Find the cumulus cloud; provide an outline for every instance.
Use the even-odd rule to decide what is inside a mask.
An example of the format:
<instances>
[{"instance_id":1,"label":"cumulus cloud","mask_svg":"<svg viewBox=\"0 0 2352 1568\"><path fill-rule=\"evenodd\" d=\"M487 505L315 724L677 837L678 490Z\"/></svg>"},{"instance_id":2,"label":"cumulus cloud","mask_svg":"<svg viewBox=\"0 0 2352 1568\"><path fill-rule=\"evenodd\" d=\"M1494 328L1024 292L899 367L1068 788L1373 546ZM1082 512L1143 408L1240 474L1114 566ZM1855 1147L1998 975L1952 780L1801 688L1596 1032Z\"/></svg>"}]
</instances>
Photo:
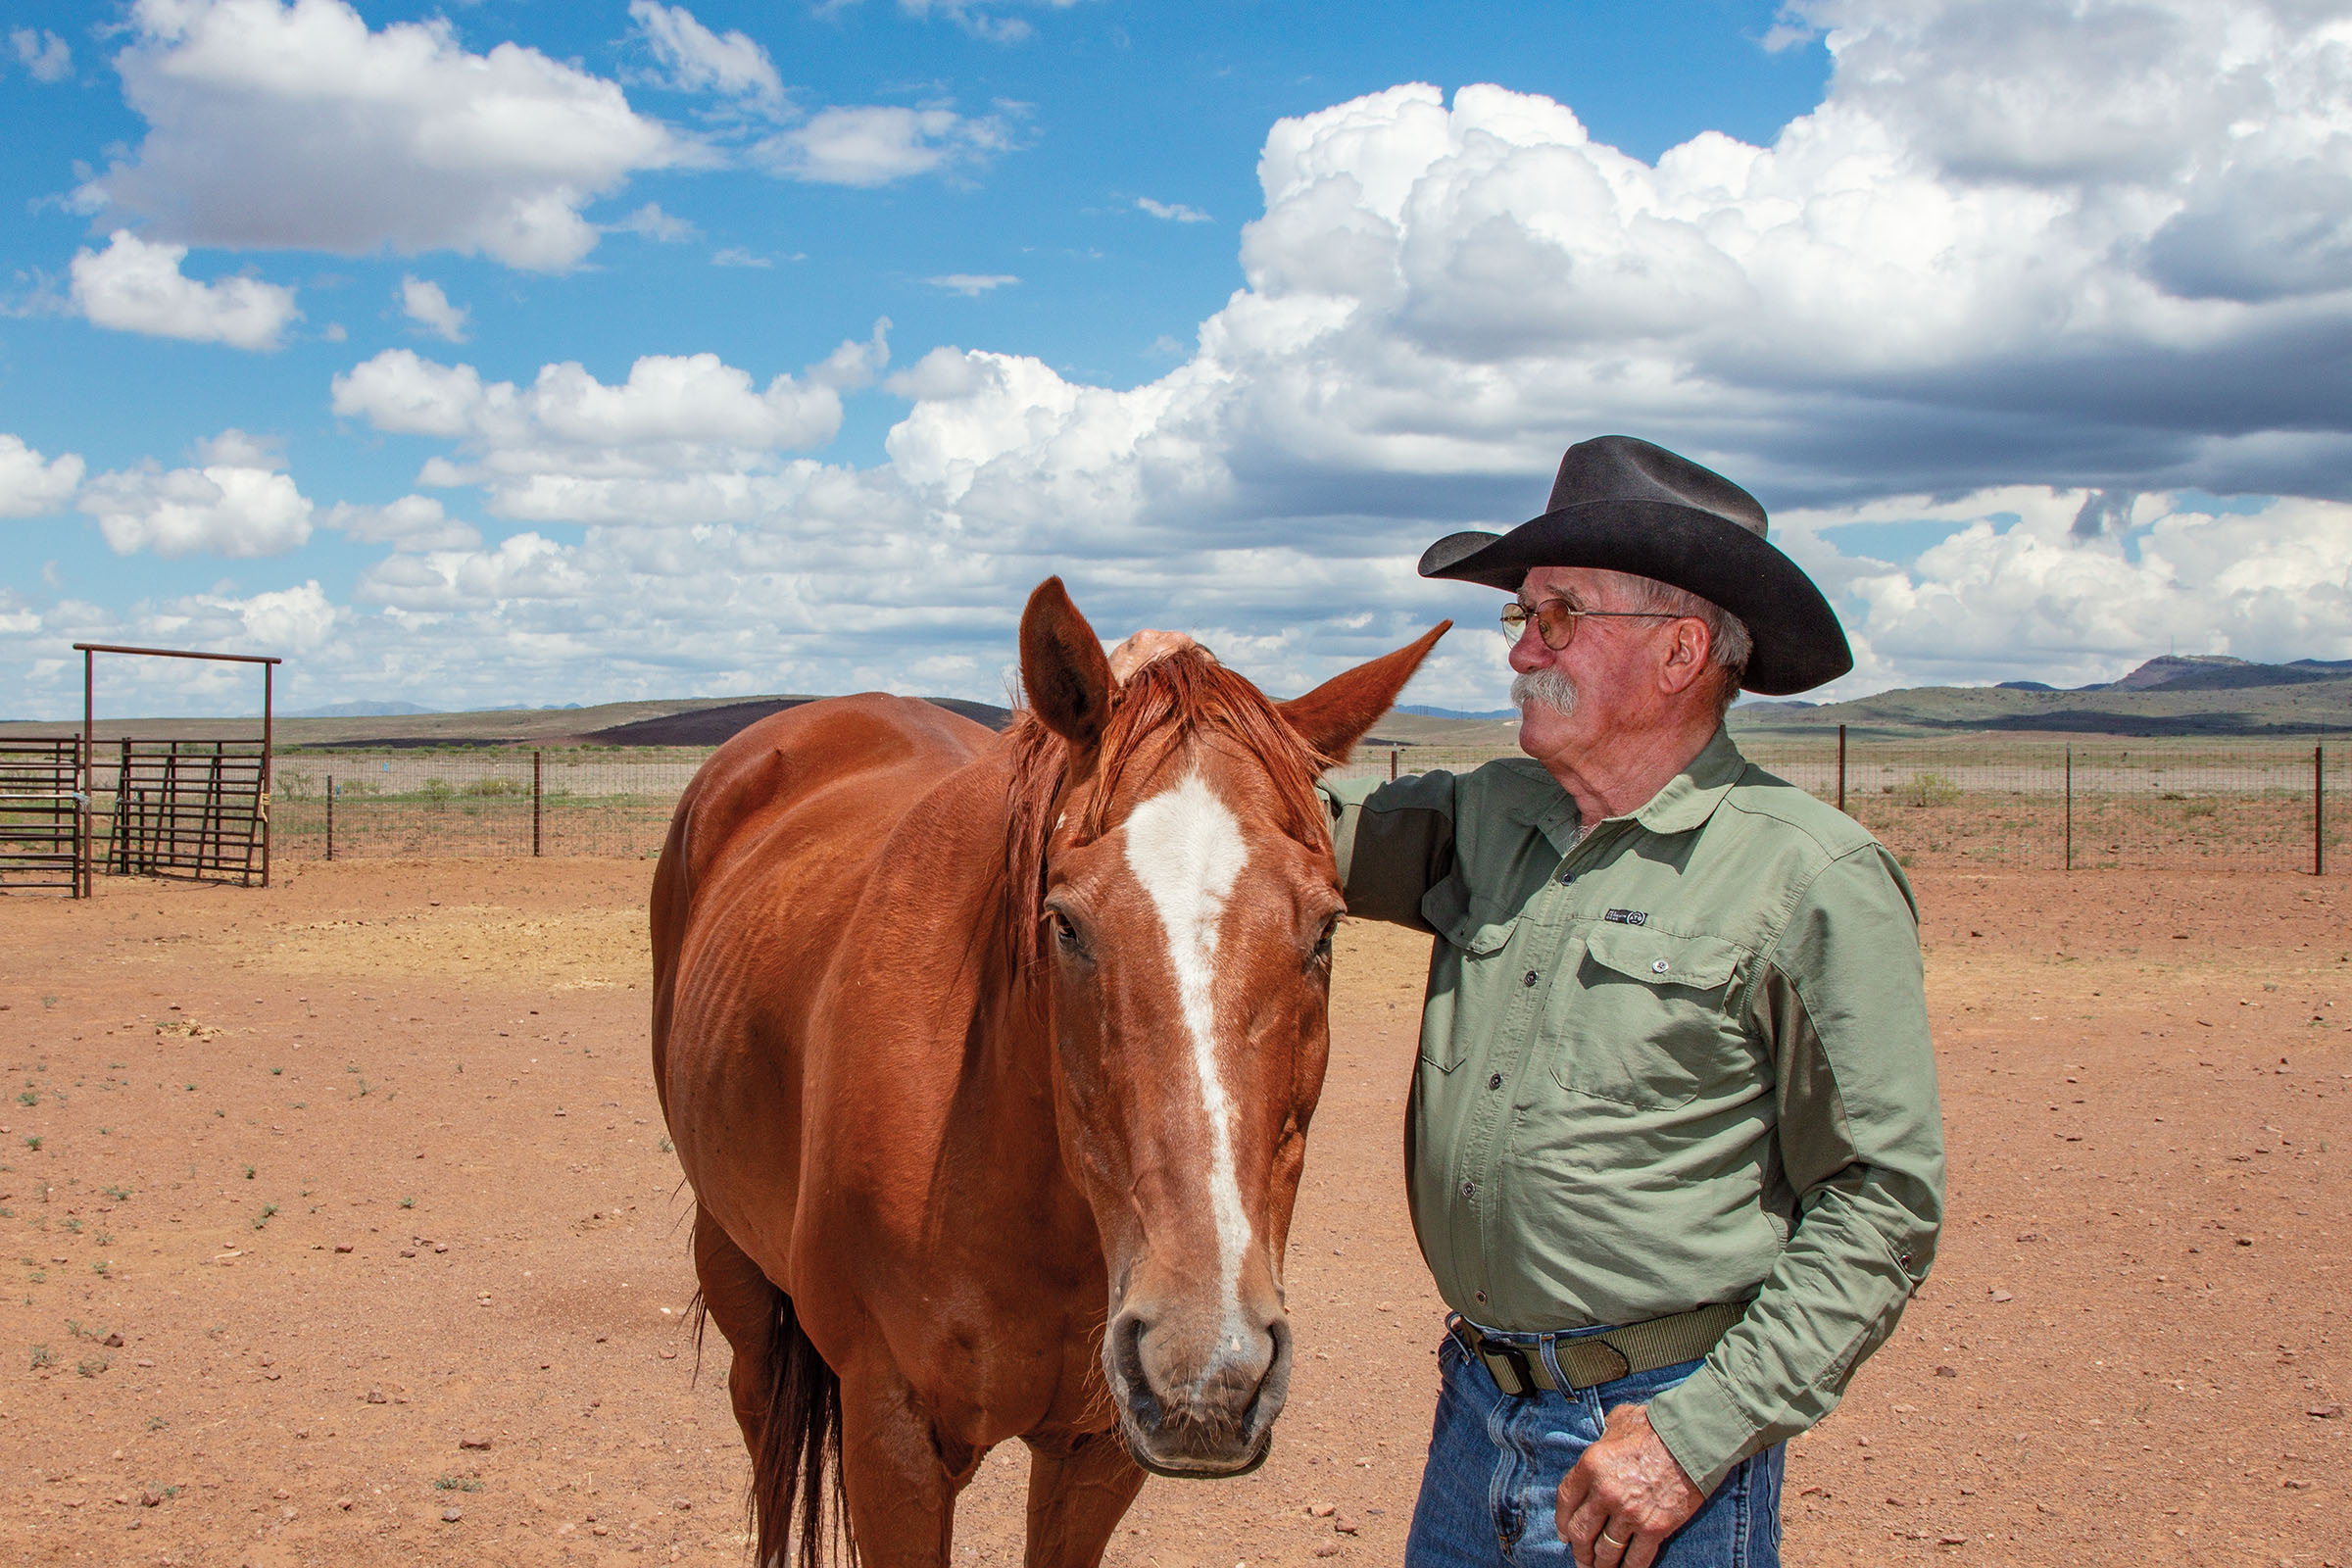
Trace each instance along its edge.
<instances>
[{"instance_id":1,"label":"cumulus cloud","mask_svg":"<svg viewBox=\"0 0 2352 1568\"><path fill-rule=\"evenodd\" d=\"M246 350L268 351L279 348L284 328L299 316L293 289L238 275L208 283L188 278L179 269L187 254L186 246L151 243L126 230L118 229L104 251L77 250L71 266L73 305L91 323L112 329L203 342L219 342Z\"/></svg>"},{"instance_id":2,"label":"cumulus cloud","mask_svg":"<svg viewBox=\"0 0 2352 1568\"><path fill-rule=\"evenodd\" d=\"M119 556L147 551L169 559L203 554L231 558L257 558L284 554L304 544L311 536L313 507L263 445L232 429L203 446L201 466L166 470L154 465L100 474L84 486L77 507L96 520L110 548Z\"/></svg>"},{"instance_id":3,"label":"cumulus cloud","mask_svg":"<svg viewBox=\"0 0 2352 1568\"><path fill-rule=\"evenodd\" d=\"M821 109L805 123L760 143L752 152L753 160L776 174L808 182L872 187L977 163L1011 146L1011 134L1004 116L964 117L943 107L851 106Z\"/></svg>"},{"instance_id":4,"label":"cumulus cloud","mask_svg":"<svg viewBox=\"0 0 2352 1568\"><path fill-rule=\"evenodd\" d=\"M448 517L440 501L412 493L380 507L338 502L323 514L322 523L358 543L388 544L401 551L471 550L481 544L481 534L473 525Z\"/></svg>"},{"instance_id":5,"label":"cumulus cloud","mask_svg":"<svg viewBox=\"0 0 2352 1568\"><path fill-rule=\"evenodd\" d=\"M451 343L464 343L467 337L469 310L453 306L438 283L406 274L401 281L400 294L404 314L419 327Z\"/></svg>"},{"instance_id":6,"label":"cumulus cloud","mask_svg":"<svg viewBox=\"0 0 2352 1568\"><path fill-rule=\"evenodd\" d=\"M145 216L165 237L209 245L317 249L343 254L445 249L488 255L514 268L559 271L579 264L598 236L579 209L636 172L707 160L706 152L631 109L618 85L512 42L469 54L444 19L371 28L346 0L136 0L128 19L130 41L115 58L127 101L149 124L137 150L81 187L82 204Z\"/></svg>"},{"instance_id":7,"label":"cumulus cloud","mask_svg":"<svg viewBox=\"0 0 2352 1568\"><path fill-rule=\"evenodd\" d=\"M15 434L0 432L0 517L25 517L47 515L63 511L78 490L84 469L83 458L70 452L48 460Z\"/></svg>"},{"instance_id":8,"label":"cumulus cloud","mask_svg":"<svg viewBox=\"0 0 2352 1568\"><path fill-rule=\"evenodd\" d=\"M1138 196L1135 203L1137 209L1157 219L1184 223L1204 223L1213 221L1209 215L1181 203L1163 203L1149 197Z\"/></svg>"},{"instance_id":9,"label":"cumulus cloud","mask_svg":"<svg viewBox=\"0 0 2352 1568\"><path fill-rule=\"evenodd\" d=\"M760 112L774 116L785 108L785 89L766 49L738 29L716 34L696 20L684 6L664 6L657 0L631 0L628 10L640 35L663 70L665 84L680 92L714 93L735 99Z\"/></svg>"},{"instance_id":10,"label":"cumulus cloud","mask_svg":"<svg viewBox=\"0 0 2352 1568\"><path fill-rule=\"evenodd\" d=\"M680 521L741 513L753 477L774 466L776 453L821 447L837 433L843 412L837 388L879 367L880 333L872 341L843 345L806 380L781 373L760 388L749 373L710 355L641 357L621 385L603 384L576 363L544 366L530 386L484 381L470 365L444 366L405 350L387 350L333 379L333 411L383 431L443 437L458 444L464 461L434 458L419 476L426 486L482 485L499 515L548 520L638 515Z\"/></svg>"},{"instance_id":11,"label":"cumulus cloud","mask_svg":"<svg viewBox=\"0 0 2352 1568\"><path fill-rule=\"evenodd\" d=\"M31 28L14 28L10 34L10 44L19 61L36 81L53 84L70 76L73 69L71 48L64 39L54 32L43 29L37 33Z\"/></svg>"},{"instance_id":12,"label":"cumulus cloud","mask_svg":"<svg viewBox=\"0 0 2352 1568\"><path fill-rule=\"evenodd\" d=\"M1022 593L1058 570L1107 634L1150 623L1187 626L1271 689L1295 691L1450 613L1463 621L1414 690L1418 700L1492 708L1505 684L1492 592L1417 580L1411 564L1432 537L1461 526L1506 527L1539 511L1562 445L1615 429L1672 444L1758 491L1782 540L1845 612L1862 667L1831 696L1924 679L2108 679L2168 645L2259 658L2352 657L2352 404L2335 345L2352 337L2352 280L2337 275L2335 172L2351 156L2352 7L2168 0L1908 4L1801 6L1795 24L1822 28L1836 66L1826 101L1760 147L1709 132L1645 163L1595 141L1566 105L1498 88L1400 86L1276 124L1259 159L1265 210L1241 238L1245 283L1159 379L1125 390L1086 385L1028 356L936 347L883 382L912 404L869 468L813 460L839 418L838 389L884 370L878 336L764 387L711 356L645 362L618 387L557 365L521 386L393 350L336 378L338 413L437 444L419 485L479 484L489 512L542 529L494 544L416 544L370 569L348 644L388 664L410 646L494 650L505 694L577 698L584 662L603 696L677 689L683 657L703 690L998 689ZM906 607L924 612L924 663L905 652Z\"/></svg>"},{"instance_id":13,"label":"cumulus cloud","mask_svg":"<svg viewBox=\"0 0 2352 1568\"><path fill-rule=\"evenodd\" d=\"M630 232L657 243L680 243L696 238L700 231L691 221L666 213L656 203L646 203L616 222L607 225L607 231Z\"/></svg>"}]
</instances>

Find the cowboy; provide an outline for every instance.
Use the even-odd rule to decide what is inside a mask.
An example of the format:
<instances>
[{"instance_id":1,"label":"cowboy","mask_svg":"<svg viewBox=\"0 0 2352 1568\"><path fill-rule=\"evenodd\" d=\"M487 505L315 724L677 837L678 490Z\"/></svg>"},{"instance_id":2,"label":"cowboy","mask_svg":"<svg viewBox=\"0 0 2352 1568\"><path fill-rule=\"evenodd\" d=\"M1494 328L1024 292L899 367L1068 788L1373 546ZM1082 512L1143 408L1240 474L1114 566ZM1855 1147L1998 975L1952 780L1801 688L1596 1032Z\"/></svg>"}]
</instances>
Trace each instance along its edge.
<instances>
[{"instance_id":1,"label":"cowboy","mask_svg":"<svg viewBox=\"0 0 2352 1568\"><path fill-rule=\"evenodd\" d=\"M1913 894L1894 859L1853 819L1743 760L1722 722L1736 693L1795 694L1845 674L1853 662L1836 614L1801 569L1767 541L1764 509L1722 476L1646 441L1608 435L1568 450L1544 514L1505 534L1455 533L1429 548L1420 572L1501 589L1525 753L1470 771L1325 786L1348 909L1435 934L1406 1135L1408 1196L1421 1250L1449 1311L1435 1427L1405 1556L1409 1568L1575 1561L1590 1568L1777 1564L1784 1443L1827 1415L1930 1270L1942 1211L1943 1154Z\"/></svg>"}]
</instances>

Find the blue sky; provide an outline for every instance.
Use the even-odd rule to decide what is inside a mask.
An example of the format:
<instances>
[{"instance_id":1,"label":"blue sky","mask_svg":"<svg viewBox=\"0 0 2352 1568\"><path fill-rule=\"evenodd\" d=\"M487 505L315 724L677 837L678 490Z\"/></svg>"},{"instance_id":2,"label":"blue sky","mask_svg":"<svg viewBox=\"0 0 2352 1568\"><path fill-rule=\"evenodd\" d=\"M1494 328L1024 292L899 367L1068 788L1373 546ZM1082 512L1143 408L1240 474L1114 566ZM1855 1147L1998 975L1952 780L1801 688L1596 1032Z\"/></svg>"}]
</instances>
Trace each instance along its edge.
<instances>
[{"instance_id":1,"label":"blue sky","mask_svg":"<svg viewBox=\"0 0 2352 1568\"><path fill-rule=\"evenodd\" d=\"M999 697L1026 587L1059 570L1109 636L1150 620L1195 629L1273 689L1296 689L1447 613L1486 621L1492 596L1418 582L1409 562L1435 534L1532 515L1567 442L1620 428L1688 450L1754 489L1848 620L1861 665L1832 696L1924 681L2107 678L2167 646L2274 658L2352 656L2342 373L2352 273L2343 47L2311 7L1985 3L1462 6L856 3L348 5L342 0L148 0L109 7L0 5L6 276L0 299L0 672L26 717L74 706L67 644L85 637L283 652L293 707L368 697L455 705L870 687ZM1495 707L1505 675L1485 632L1452 638L1416 696ZM122 675L121 701L162 711L216 704L212 675Z\"/></svg>"}]
</instances>

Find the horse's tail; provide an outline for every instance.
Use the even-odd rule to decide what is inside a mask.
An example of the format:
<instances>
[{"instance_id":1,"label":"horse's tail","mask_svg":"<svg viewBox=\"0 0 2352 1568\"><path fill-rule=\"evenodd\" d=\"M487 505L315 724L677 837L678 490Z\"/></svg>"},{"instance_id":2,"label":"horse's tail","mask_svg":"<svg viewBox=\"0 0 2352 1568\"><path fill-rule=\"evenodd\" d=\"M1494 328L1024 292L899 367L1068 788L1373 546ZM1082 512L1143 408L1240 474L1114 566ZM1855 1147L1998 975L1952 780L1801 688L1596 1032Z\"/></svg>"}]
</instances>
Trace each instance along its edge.
<instances>
[{"instance_id":1,"label":"horse's tail","mask_svg":"<svg viewBox=\"0 0 2352 1568\"><path fill-rule=\"evenodd\" d=\"M824 1568L827 1535L837 1531L842 1556L855 1568L858 1557L848 1522L841 1464L842 1407L840 1380L800 1326L791 1298L778 1290L765 1353L766 1411L754 1460L750 1503L760 1568L785 1568L790 1535L798 1522L800 1568Z\"/></svg>"}]
</instances>

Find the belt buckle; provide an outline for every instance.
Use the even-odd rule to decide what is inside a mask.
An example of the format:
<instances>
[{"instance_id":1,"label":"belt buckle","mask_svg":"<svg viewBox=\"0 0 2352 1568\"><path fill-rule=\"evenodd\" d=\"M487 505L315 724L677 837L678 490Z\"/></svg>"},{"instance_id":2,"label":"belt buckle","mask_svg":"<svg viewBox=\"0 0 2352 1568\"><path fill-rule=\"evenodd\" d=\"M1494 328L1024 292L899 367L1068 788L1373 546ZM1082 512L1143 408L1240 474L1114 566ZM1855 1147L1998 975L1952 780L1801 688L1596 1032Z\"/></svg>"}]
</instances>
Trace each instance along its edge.
<instances>
[{"instance_id":1,"label":"belt buckle","mask_svg":"<svg viewBox=\"0 0 2352 1568\"><path fill-rule=\"evenodd\" d=\"M1526 1352L1518 1347L1501 1342L1487 1342L1482 1339L1480 1353L1481 1359L1502 1392L1510 1397L1524 1399L1534 1397L1538 1388L1533 1369ZM1494 1364L1498 1358L1510 1369L1515 1386L1504 1387Z\"/></svg>"}]
</instances>

